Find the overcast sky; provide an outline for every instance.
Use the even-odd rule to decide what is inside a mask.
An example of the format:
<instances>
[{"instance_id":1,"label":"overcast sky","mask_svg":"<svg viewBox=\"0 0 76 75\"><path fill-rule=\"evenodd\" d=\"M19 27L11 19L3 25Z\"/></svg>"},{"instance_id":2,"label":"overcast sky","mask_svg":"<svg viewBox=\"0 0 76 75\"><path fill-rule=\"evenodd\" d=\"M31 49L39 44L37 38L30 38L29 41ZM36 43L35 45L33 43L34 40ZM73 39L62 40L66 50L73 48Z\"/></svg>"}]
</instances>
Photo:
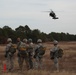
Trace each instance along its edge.
<instances>
[{"instance_id":1,"label":"overcast sky","mask_svg":"<svg viewBox=\"0 0 76 75\"><path fill-rule=\"evenodd\" d=\"M47 33L54 32L63 32L72 34L76 34L76 0L0 0L0 27L2 27L6 25L7 25L14 29L18 27L19 25L23 25L23 26L27 25L32 29L38 29L43 32ZM46 11L50 11L51 8L56 14L59 18L60 19L54 20L50 17L49 16L49 12L43 12Z\"/></svg>"}]
</instances>

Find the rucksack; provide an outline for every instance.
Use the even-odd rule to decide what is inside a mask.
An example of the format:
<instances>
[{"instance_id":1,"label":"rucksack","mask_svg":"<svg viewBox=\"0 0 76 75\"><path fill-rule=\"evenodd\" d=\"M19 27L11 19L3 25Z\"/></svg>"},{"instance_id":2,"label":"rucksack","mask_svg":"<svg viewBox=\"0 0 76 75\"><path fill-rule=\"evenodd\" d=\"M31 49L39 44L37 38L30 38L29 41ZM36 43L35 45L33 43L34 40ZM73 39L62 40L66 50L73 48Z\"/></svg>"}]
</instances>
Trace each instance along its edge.
<instances>
[{"instance_id":1,"label":"rucksack","mask_svg":"<svg viewBox=\"0 0 76 75\"><path fill-rule=\"evenodd\" d=\"M36 56L41 57L45 54L45 52L46 48L42 46L41 46L35 50L35 53L34 58L36 58Z\"/></svg>"},{"instance_id":2,"label":"rucksack","mask_svg":"<svg viewBox=\"0 0 76 75\"><path fill-rule=\"evenodd\" d=\"M50 55L51 59L54 59L54 56L58 57L56 58L61 58L63 55L63 51L60 47L57 51L53 52L51 50Z\"/></svg>"},{"instance_id":3,"label":"rucksack","mask_svg":"<svg viewBox=\"0 0 76 75\"><path fill-rule=\"evenodd\" d=\"M40 46L39 49L39 55L44 55L45 53L46 48L42 46Z\"/></svg>"},{"instance_id":4,"label":"rucksack","mask_svg":"<svg viewBox=\"0 0 76 75\"><path fill-rule=\"evenodd\" d=\"M17 48L16 44L11 44L10 48L9 49L9 53L10 51L13 55L15 53Z\"/></svg>"},{"instance_id":5,"label":"rucksack","mask_svg":"<svg viewBox=\"0 0 76 75\"><path fill-rule=\"evenodd\" d=\"M60 47L58 50L58 58L61 58L63 55L63 51Z\"/></svg>"}]
</instances>

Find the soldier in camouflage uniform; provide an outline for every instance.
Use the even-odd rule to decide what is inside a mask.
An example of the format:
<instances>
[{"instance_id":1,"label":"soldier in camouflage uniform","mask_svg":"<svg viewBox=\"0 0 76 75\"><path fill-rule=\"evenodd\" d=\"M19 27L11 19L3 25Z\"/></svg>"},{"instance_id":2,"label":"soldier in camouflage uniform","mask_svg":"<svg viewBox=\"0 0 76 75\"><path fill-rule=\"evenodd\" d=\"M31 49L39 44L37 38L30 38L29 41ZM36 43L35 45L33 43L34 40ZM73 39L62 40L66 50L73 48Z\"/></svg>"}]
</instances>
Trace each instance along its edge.
<instances>
[{"instance_id":1,"label":"soldier in camouflage uniform","mask_svg":"<svg viewBox=\"0 0 76 75\"><path fill-rule=\"evenodd\" d=\"M42 40L40 39L38 39L37 42L38 43L35 47L34 52L35 64L35 68L38 69L38 68L42 69L42 59L43 55L38 54L40 53L38 49L41 47L43 47Z\"/></svg>"},{"instance_id":2,"label":"soldier in camouflage uniform","mask_svg":"<svg viewBox=\"0 0 76 75\"><path fill-rule=\"evenodd\" d=\"M33 69L33 51L34 45L31 38L30 40L29 38L28 43L28 49L29 61L29 68L32 69Z\"/></svg>"},{"instance_id":3,"label":"soldier in camouflage uniform","mask_svg":"<svg viewBox=\"0 0 76 75\"><path fill-rule=\"evenodd\" d=\"M27 71L29 68L29 62L27 48L28 50L27 39L23 39L23 43L21 44L26 50L25 49L21 55L21 51L20 54L20 67L22 70L24 60L25 60Z\"/></svg>"},{"instance_id":4,"label":"soldier in camouflage uniform","mask_svg":"<svg viewBox=\"0 0 76 75\"><path fill-rule=\"evenodd\" d=\"M18 55L17 53L18 59L19 68L22 70L21 60L20 53L20 46L22 43L21 39L19 38L17 38L17 43L18 41L17 45Z\"/></svg>"},{"instance_id":5,"label":"soldier in camouflage uniform","mask_svg":"<svg viewBox=\"0 0 76 75\"><path fill-rule=\"evenodd\" d=\"M54 43L54 46L50 52L50 53L54 53L52 54L52 58L50 59L53 59L56 70L59 71L59 67L58 60L58 52L59 48L58 45L58 41L54 40L53 45Z\"/></svg>"},{"instance_id":6,"label":"soldier in camouflage uniform","mask_svg":"<svg viewBox=\"0 0 76 75\"><path fill-rule=\"evenodd\" d=\"M12 71L14 67L13 56L14 55L10 52L10 48L12 44L12 40L13 39L9 38L8 37L7 42L8 43L5 49L5 53L6 61L7 69L8 71Z\"/></svg>"}]
</instances>

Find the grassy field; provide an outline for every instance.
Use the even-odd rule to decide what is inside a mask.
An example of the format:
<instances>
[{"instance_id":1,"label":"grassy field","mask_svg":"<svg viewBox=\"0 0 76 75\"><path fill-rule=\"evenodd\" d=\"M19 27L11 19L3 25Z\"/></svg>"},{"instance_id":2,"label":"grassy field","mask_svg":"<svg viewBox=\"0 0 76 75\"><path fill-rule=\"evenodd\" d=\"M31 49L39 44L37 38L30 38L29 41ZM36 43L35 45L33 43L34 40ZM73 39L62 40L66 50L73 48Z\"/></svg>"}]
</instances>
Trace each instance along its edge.
<instances>
[{"instance_id":1,"label":"grassy field","mask_svg":"<svg viewBox=\"0 0 76 75\"><path fill-rule=\"evenodd\" d=\"M49 42L50 43L44 43L44 45L45 45L47 49L45 54L43 58L43 68L40 70L41 69L37 70L28 70L27 72L26 68L26 64L24 63L23 71L22 72L18 70L19 66L18 68L17 57L17 56L15 53L14 60L15 64L13 65L15 65L14 70L11 74L11 71L10 73L8 72L4 73L2 67L3 69L3 62L5 62L4 53L5 46L1 45L0 48L0 75L76 75L76 42L60 42L59 45L64 51L64 53L63 58L59 59L59 65L60 71L58 72L56 72L53 65L53 61L51 60L50 59L50 53L49 55L50 51L50 50L53 46L53 44Z\"/></svg>"}]
</instances>

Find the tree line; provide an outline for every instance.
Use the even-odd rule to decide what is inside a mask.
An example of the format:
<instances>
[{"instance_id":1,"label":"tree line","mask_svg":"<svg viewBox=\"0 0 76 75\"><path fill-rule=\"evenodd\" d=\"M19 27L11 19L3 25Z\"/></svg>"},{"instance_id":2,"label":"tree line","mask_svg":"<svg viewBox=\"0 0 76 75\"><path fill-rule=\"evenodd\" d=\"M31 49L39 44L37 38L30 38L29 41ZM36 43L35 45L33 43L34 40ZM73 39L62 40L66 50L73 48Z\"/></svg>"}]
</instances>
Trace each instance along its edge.
<instances>
[{"instance_id":1,"label":"tree line","mask_svg":"<svg viewBox=\"0 0 76 75\"><path fill-rule=\"evenodd\" d=\"M16 43L17 42L17 38L20 37L22 39L26 38L29 39L30 38L34 41L32 42L36 42L38 38L39 39L42 39L43 41L44 42L53 41L54 39L60 41L76 41L76 35L72 34L66 33L61 32L61 33L52 32L48 34L45 33L40 31L39 29L33 29L35 30L30 29L28 25L22 26L20 25L19 27L15 28L15 30L8 26L4 26L3 28L0 28L0 44L5 44L7 42L7 38L12 38L13 42Z\"/></svg>"}]
</instances>

